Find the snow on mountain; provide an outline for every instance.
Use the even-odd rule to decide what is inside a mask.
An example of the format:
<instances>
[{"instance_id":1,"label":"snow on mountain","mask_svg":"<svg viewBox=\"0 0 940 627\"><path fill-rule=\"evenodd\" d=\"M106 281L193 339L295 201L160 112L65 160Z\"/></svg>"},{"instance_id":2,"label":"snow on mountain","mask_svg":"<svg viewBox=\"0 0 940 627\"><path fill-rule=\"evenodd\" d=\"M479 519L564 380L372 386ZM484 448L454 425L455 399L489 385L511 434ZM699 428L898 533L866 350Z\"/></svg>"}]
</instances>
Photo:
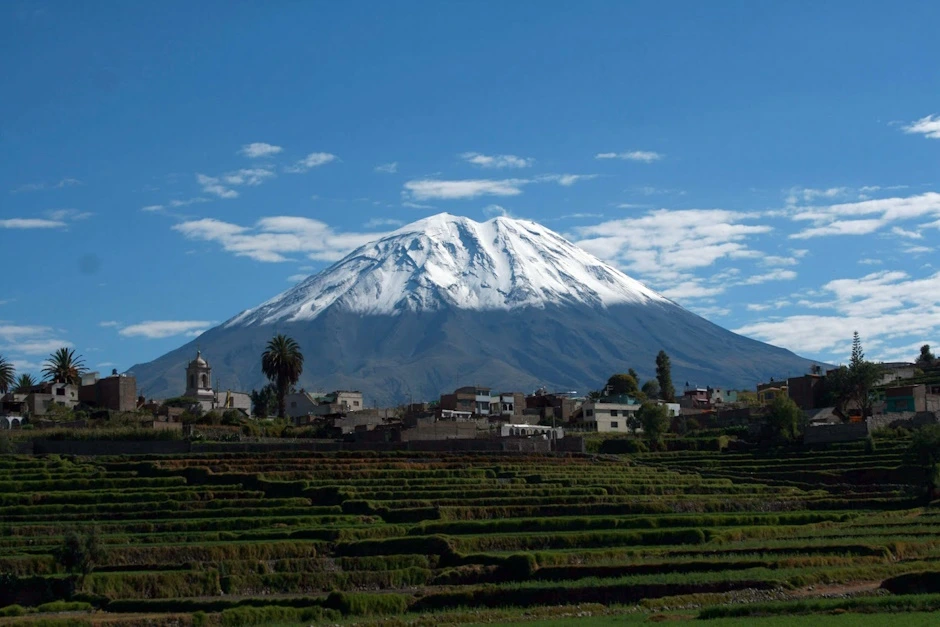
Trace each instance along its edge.
<instances>
[{"instance_id":1,"label":"snow on mountain","mask_svg":"<svg viewBox=\"0 0 940 627\"><path fill-rule=\"evenodd\" d=\"M501 217L481 223L444 213L419 220L358 249L334 265L254 309L247 310L226 323L227 327L313 320L331 307L358 314L394 314L406 311L432 311L449 306L464 310L486 311L573 304L604 307L628 303L667 302L665 298L535 222Z\"/></svg>"}]
</instances>

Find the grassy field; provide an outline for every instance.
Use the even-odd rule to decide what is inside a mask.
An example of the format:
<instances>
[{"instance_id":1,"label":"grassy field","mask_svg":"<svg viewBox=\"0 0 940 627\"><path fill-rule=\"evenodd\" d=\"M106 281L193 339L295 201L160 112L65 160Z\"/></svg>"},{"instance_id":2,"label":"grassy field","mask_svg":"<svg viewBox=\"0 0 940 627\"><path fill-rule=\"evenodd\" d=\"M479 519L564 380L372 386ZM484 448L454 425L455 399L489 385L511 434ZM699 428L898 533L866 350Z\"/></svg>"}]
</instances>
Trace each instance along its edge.
<instances>
[{"instance_id":1,"label":"grassy field","mask_svg":"<svg viewBox=\"0 0 940 627\"><path fill-rule=\"evenodd\" d=\"M938 624L940 565L940 512L922 506L916 470L904 466L905 440L881 440L873 453L861 445L760 453L686 451L615 456L371 453L220 454L130 458L0 457L0 624L145 624L149 621L218 625L343 623L365 625L525 624L627 624L650 621L696 621L711 625L766 624L879 625L902 618L905 625ZM66 569L69 537L73 545L71 571Z\"/></svg>"}]
</instances>

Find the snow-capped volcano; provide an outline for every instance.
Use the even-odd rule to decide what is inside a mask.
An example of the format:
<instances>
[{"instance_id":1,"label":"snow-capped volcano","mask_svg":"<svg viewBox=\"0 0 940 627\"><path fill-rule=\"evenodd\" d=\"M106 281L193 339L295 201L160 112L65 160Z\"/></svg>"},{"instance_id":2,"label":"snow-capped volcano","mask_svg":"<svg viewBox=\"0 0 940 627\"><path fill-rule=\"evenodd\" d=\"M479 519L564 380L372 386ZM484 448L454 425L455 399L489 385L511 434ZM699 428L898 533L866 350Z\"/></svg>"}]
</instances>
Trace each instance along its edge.
<instances>
[{"instance_id":1,"label":"snow-capped volcano","mask_svg":"<svg viewBox=\"0 0 940 627\"><path fill-rule=\"evenodd\" d=\"M361 314L393 314L405 311L430 311L449 306L467 310L504 310L562 304L597 306L665 301L662 296L571 243L553 231L531 221L500 217L482 223L463 217L440 214L413 223L356 250L336 264L269 301L230 320L226 326L264 324L313 320L331 306Z\"/></svg>"},{"instance_id":2,"label":"snow-capped volcano","mask_svg":"<svg viewBox=\"0 0 940 627\"><path fill-rule=\"evenodd\" d=\"M408 398L430 400L463 385L491 386L501 391L529 392L538 387L585 392L600 387L611 374L633 368L645 379L653 377L656 354L663 349L671 356L674 382L750 389L759 381L807 372L812 363L783 349L734 334L680 307L537 223L503 217L481 223L443 213L413 223L356 250L337 263L256 308L249 309L180 348L149 363L132 367L140 386L153 396L175 396L183 392L185 367L198 346L213 368L213 377L235 391L257 389L266 383L260 368L260 356L274 332L288 334L298 342L306 358L299 387L322 390L360 389L372 403L397 404Z\"/></svg>"}]
</instances>

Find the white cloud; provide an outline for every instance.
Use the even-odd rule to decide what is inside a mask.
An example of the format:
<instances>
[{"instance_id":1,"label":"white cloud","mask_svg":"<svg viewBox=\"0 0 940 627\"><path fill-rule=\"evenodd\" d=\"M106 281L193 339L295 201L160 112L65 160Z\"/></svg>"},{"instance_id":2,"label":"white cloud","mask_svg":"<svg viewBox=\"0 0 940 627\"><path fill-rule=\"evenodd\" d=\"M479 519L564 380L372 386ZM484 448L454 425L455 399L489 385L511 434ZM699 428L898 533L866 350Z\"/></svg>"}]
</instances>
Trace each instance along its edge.
<instances>
[{"instance_id":1,"label":"white cloud","mask_svg":"<svg viewBox=\"0 0 940 627\"><path fill-rule=\"evenodd\" d=\"M65 227L66 223L59 220L55 220L31 218L12 218L8 219L0 219L0 228L13 229L44 229Z\"/></svg>"},{"instance_id":2,"label":"white cloud","mask_svg":"<svg viewBox=\"0 0 940 627\"><path fill-rule=\"evenodd\" d=\"M922 239L923 235L917 231L907 230L900 227L892 227L892 233L898 236L911 239Z\"/></svg>"},{"instance_id":3,"label":"white cloud","mask_svg":"<svg viewBox=\"0 0 940 627\"><path fill-rule=\"evenodd\" d=\"M99 326L105 328L109 328L116 327L120 326L120 323L116 321L101 321L100 323L99 321Z\"/></svg>"},{"instance_id":4,"label":"white cloud","mask_svg":"<svg viewBox=\"0 0 940 627\"><path fill-rule=\"evenodd\" d=\"M697 314L706 318L725 317L731 313L731 308L714 305L712 306L700 306L692 307L692 310Z\"/></svg>"},{"instance_id":5,"label":"white cloud","mask_svg":"<svg viewBox=\"0 0 940 627\"><path fill-rule=\"evenodd\" d=\"M787 205L795 205L801 201L806 202L811 202L821 198L826 199L830 199L846 195L850 190L845 187L834 187L825 189L803 188L790 188L787 198Z\"/></svg>"},{"instance_id":6,"label":"white cloud","mask_svg":"<svg viewBox=\"0 0 940 627\"><path fill-rule=\"evenodd\" d=\"M202 329L212 324L208 321L183 321L164 320L160 321L146 321L119 329L119 334L126 337L144 337L150 339L157 339L181 335L187 335L195 332L199 334Z\"/></svg>"},{"instance_id":7,"label":"white cloud","mask_svg":"<svg viewBox=\"0 0 940 627\"><path fill-rule=\"evenodd\" d=\"M778 269L768 273L752 276L741 281L738 285L755 285L765 283L770 281L787 280L795 279L797 275L795 271L789 270Z\"/></svg>"},{"instance_id":8,"label":"white cloud","mask_svg":"<svg viewBox=\"0 0 940 627\"><path fill-rule=\"evenodd\" d=\"M201 197L195 197L188 199L173 199L168 202L169 206L175 208L196 204L200 203L209 202L209 200L205 198Z\"/></svg>"},{"instance_id":9,"label":"white cloud","mask_svg":"<svg viewBox=\"0 0 940 627\"><path fill-rule=\"evenodd\" d=\"M245 227L211 218L184 222L171 227L189 239L218 242L227 252L264 262L281 262L289 260L288 255L294 253L305 254L308 258L323 261L336 261L358 247L381 237L384 233L339 233L323 222L305 217L283 216L261 218L253 227Z\"/></svg>"},{"instance_id":10,"label":"white cloud","mask_svg":"<svg viewBox=\"0 0 940 627\"><path fill-rule=\"evenodd\" d=\"M597 178L597 174L563 174L559 175L546 175L538 178L539 180L559 182L558 183L563 186L571 186L579 181Z\"/></svg>"},{"instance_id":11,"label":"white cloud","mask_svg":"<svg viewBox=\"0 0 940 627\"><path fill-rule=\"evenodd\" d=\"M928 115L903 127L904 132L911 134L921 134L929 138L940 139L940 116L934 115Z\"/></svg>"},{"instance_id":12,"label":"white cloud","mask_svg":"<svg viewBox=\"0 0 940 627\"><path fill-rule=\"evenodd\" d=\"M403 207L411 208L416 209L435 209L434 206L416 203L406 200L401 203Z\"/></svg>"},{"instance_id":13,"label":"white cloud","mask_svg":"<svg viewBox=\"0 0 940 627\"><path fill-rule=\"evenodd\" d=\"M827 206L801 207L791 216L791 220L811 222L814 226L789 236L799 239L831 235L861 235L873 233L893 222L925 218L929 219L940 218L940 192L927 192L916 196L875 199Z\"/></svg>"},{"instance_id":14,"label":"white cloud","mask_svg":"<svg viewBox=\"0 0 940 627\"><path fill-rule=\"evenodd\" d=\"M505 208L497 204L491 204L483 208L483 214L490 218L495 217L509 216L510 212Z\"/></svg>"},{"instance_id":15,"label":"white cloud","mask_svg":"<svg viewBox=\"0 0 940 627\"><path fill-rule=\"evenodd\" d=\"M306 274L292 274L287 279L288 282L295 283L301 282L310 276Z\"/></svg>"},{"instance_id":16,"label":"white cloud","mask_svg":"<svg viewBox=\"0 0 940 627\"><path fill-rule=\"evenodd\" d=\"M613 152L599 153L595 155L595 159L603 160L606 159L615 159L635 161L649 163L662 159L664 155L651 151L646 151L636 150L633 151L617 153Z\"/></svg>"},{"instance_id":17,"label":"white cloud","mask_svg":"<svg viewBox=\"0 0 940 627\"><path fill-rule=\"evenodd\" d=\"M239 151L240 154L249 158L259 158L272 156L282 152L283 148L278 146L262 142L254 142L242 146L242 147Z\"/></svg>"},{"instance_id":18,"label":"white cloud","mask_svg":"<svg viewBox=\"0 0 940 627\"><path fill-rule=\"evenodd\" d=\"M792 256L764 255L760 260L763 265L772 266L797 265L799 261L796 255Z\"/></svg>"},{"instance_id":19,"label":"white cloud","mask_svg":"<svg viewBox=\"0 0 940 627\"><path fill-rule=\"evenodd\" d=\"M48 218L54 221L62 221L69 220L74 221L83 220L91 217L95 214L91 212L80 212L74 209L61 209L45 212Z\"/></svg>"},{"instance_id":20,"label":"white cloud","mask_svg":"<svg viewBox=\"0 0 940 627\"><path fill-rule=\"evenodd\" d=\"M24 338L32 336L43 335L51 331L48 327L32 325L24 325L4 324L0 323L0 340L8 342L14 342Z\"/></svg>"},{"instance_id":21,"label":"white cloud","mask_svg":"<svg viewBox=\"0 0 940 627\"><path fill-rule=\"evenodd\" d=\"M272 169L265 168L253 168L249 169L242 169L223 175L222 179L229 185L243 185L254 186L259 185L267 179L276 176Z\"/></svg>"},{"instance_id":22,"label":"white cloud","mask_svg":"<svg viewBox=\"0 0 940 627\"><path fill-rule=\"evenodd\" d=\"M363 225L367 228L386 227L397 227L405 224L401 220L389 218L372 218Z\"/></svg>"},{"instance_id":23,"label":"white cloud","mask_svg":"<svg viewBox=\"0 0 940 627\"><path fill-rule=\"evenodd\" d=\"M911 254L916 255L928 253L935 251L932 247L925 246L911 245L906 245L903 250L906 254Z\"/></svg>"},{"instance_id":24,"label":"white cloud","mask_svg":"<svg viewBox=\"0 0 940 627\"><path fill-rule=\"evenodd\" d=\"M912 278L906 272L892 271L881 271L855 279L840 279L831 281L824 285L818 303L802 303L835 310L832 315L801 314L749 324L739 328L735 331L747 335L800 352L817 352L836 349L844 345L855 329L860 332L866 346L876 347L889 341L893 344L936 336L940 331L940 272L921 278ZM874 359L878 357L876 350L869 350L869 358Z\"/></svg>"},{"instance_id":25,"label":"white cloud","mask_svg":"<svg viewBox=\"0 0 940 627\"><path fill-rule=\"evenodd\" d=\"M388 174L396 173L398 168L398 162L391 162L389 163L381 164L375 167L373 171L380 173L390 173Z\"/></svg>"},{"instance_id":26,"label":"white cloud","mask_svg":"<svg viewBox=\"0 0 940 627\"><path fill-rule=\"evenodd\" d=\"M63 347L68 348L74 346L69 341L60 339L35 339L15 343L12 347L16 352L28 355L48 355Z\"/></svg>"},{"instance_id":27,"label":"white cloud","mask_svg":"<svg viewBox=\"0 0 940 627\"><path fill-rule=\"evenodd\" d=\"M159 212L163 210L165 206L158 204L154 205L150 205L142 207L141 210L143 212Z\"/></svg>"},{"instance_id":28,"label":"white cloud","mask_svg":"<svg viewBox=\"0 0 940 627\"><path fill-rule=\"evenodd\" d=\"M202 186L202 192L217 196L224 199L230 199L238 197L238 192L222 185L219 178L212 177L200 173L196 174L197 182Z\"/></svg>"},{"instance_id":29,"label":"white cloud","mask_svg":"<svg viewBox=\"0 0 940 627\"><path fill-rule=\"evenodd\" d=\"M485 179L451 180L421 179L409 181L404 184L405 193L415 200L448 200L473 198L484 195L501 196L514 196L522 193L521 187L531 181L523 179L515 179L493 180Z\"/></svg>"},{"instance_id":30,"label":"white cloud","mask_svg":"<svg viewBox=\"0 0 940 627\"><path fill-rule=\"evenodd\" d=\"M747 246L748 238L772 231L768 225L745 224L754 215L719 209L699 210L671 210L661 209L648 212L640 216L602 222L592 226L576 227L575 232L580 237L576 243L595 255L618 263L631 272L676 286L690 282L689 271L707 267L723 259L759 258L761 254ZM684 287L685 293L692 288ZM693 290L698 294L704 290Z\"/></svg>"},{"instance_id":31,"label":"white cloud","mask_svg":"<svg viewBox=\"0 0 940 627\"><path fill-rule=\"evenodd\" d=\"M59 189L77 185L83 185L82 181L75 178L66 177L51 185L44 182L32 183L25 184L13 189L11 193L18 193L38 191L53 188Z\"/></svg>"},{"instance_id":32,"label":"white cloud","mask_svg":"<svg viewBox=\"0 0 940 627\"><path fill-rule=\"evenodd\" d=\"M289 166L284 170L290 173L303 173L315 168L331 162L337 159L336 155L330 153L320 152L315 152L308 155L291 166Z\"/></svg>"},{"instance_id":33,"label":"white cloud","mask_svg":"<svg viewBox=\"0 0 940 627\"><path fill-rule=\"evenodd\" d=\"M521 157L514 155L486 155L474 152L466 152L459 155L460 158L471 164L484 168L522 168L529 167L534 164L534 159L525 157Z\"/></svg>"}]
</instances>

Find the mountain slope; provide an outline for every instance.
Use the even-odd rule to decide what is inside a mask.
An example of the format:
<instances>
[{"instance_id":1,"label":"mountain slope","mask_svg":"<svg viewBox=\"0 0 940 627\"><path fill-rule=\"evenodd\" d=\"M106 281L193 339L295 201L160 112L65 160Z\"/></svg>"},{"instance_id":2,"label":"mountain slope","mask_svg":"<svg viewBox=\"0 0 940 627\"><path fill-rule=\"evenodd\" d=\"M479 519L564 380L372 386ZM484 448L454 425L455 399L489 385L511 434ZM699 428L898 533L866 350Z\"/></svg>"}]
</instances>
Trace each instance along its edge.
<instances>
[{"instance_id":1,"label":"mountain slope","mask_svg":"<svg viewBox=\"0 0 940 627\"><path fill-rule=\"evenodd\" d=\"M752 388L758 381L805 373L812 363L788 351L736 335L694 315L534 222L500 218L482 223L443 214L414 223L357 250L329 268L258 307L245 311L190 343L154 361L133 367L141 388L151 397L181 393L185 364L194 354L196 341L213 367L216 387L248 390L265 384L258 363L265 344L275 331L295 337L307 357L301 384L309 389L361 389L370 401L385 404L412 399L431 399L462 385L487 385L501 390L530 391L538 386L583 392L599 387L610 374L633 367L645 378L653 376L655 355L661 348L672 356L674 382Z\"/></svg>"}]
</instances>

